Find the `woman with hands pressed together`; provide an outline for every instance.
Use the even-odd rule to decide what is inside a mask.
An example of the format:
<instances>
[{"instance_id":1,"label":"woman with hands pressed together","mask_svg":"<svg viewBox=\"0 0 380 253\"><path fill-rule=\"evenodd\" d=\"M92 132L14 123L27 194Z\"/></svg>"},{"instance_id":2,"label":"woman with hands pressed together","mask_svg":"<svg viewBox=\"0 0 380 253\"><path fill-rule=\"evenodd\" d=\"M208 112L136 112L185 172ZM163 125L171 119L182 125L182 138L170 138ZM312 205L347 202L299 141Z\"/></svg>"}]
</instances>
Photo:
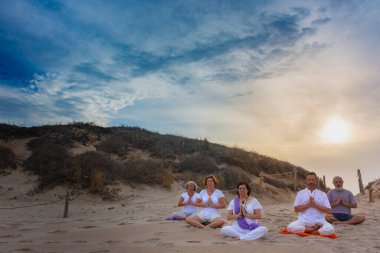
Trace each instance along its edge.
<instances>
[{"instance_id":1,"label":"woman with hands pressed together","mask_svg":"<svg viewBox=\"0 0 380 253\"><path fill-rule=\"evenodd\" d=\"M179 207L183 207L182 211L178 212L174 212L172 215L172 219L177 220L183 220L187 217L197 212L197 208L195 204L195 203L199 196L200 195L196 192L197 190L197 184L193 181L188 181L185 185L185 187L187 191L181 195L178 205Z\"/></svg>"},{"instance_id":2,"label":"woman with hands pressed together","mask_svg":"<svg viewBox=\"0 0 380 253\"><path fill-rule=\"evenodd\" d=\"M263 236L268 232L267 228L260 225L259 220L262 217L261 212L262 207L261 206L257 199L250 196L251 190L247 182L240 182L237 187L237 196L229 203L228 207L227 220L232 220L234 221L232 226L225 226L221 229L221 233L225 236L232 237L238 240L253 240L259 238Z\"/></svg>"},{"instance_id":3,"label":"woman with hands pressed together","mask_svg":"<svg viewBox=\"0 0 380 253\"><path fill-rule=\"evenodd\" d=\"M196 201L195 206L203 208L202 210L196 214L190 216L185 219L186 222L191 225L200 228L205 228L207 226L203 224L208 223L207 227L216 228L220 227L225 223L220 214L219 209L223 209L226 206L224 194L219 190L215 188L218 182L215 176L211 175L204 178L204 185L207 187L201 191L197 200Z\"/></svg>"}]
</instances>

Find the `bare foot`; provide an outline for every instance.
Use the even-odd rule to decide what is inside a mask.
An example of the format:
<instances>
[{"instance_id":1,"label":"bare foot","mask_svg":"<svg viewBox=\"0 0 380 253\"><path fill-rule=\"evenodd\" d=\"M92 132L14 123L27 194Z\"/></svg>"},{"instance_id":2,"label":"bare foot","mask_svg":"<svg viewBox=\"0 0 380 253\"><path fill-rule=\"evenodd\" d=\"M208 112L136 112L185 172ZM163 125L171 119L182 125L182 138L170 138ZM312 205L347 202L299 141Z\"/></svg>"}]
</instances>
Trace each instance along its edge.
<instances>
[{"instance_id":1,"label":"bare foot","mask_svg":"<svg viewBox=\"0 0 380 253\"><path fill-rule=\"evenodd\" d=\"M242 240L238 237L234 237L233 240L237 241Z\"/></svg>"},{"instance_id":2,"label":"bare foot","mask_svg":"<svg viewBox=\"0 0 380 253\"><path fill-rule=\"evenodd\" d=\"M322 227L321 226L320 224L317 224L311 227L306 228L305 231L307 233L317 234L318 233L318 229Z\"/></svg>"}]
</instances>

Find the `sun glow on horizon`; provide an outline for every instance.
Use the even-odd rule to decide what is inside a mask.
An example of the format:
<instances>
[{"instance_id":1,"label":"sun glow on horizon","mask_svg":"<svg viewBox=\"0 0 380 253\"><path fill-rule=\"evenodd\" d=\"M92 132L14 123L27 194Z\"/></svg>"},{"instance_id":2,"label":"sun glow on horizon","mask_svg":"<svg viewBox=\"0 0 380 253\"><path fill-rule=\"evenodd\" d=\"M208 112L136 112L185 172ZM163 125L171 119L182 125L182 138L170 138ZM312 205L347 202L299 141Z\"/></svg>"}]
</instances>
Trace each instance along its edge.
<instances>
[{"instance_id":1,"label":"sun glow on horizon","mask_svg":"<svg viewBox=\"0 0 380 253\"><path fill-rule=\"evenodd\" d=\"M321 138L324 142L331 143L343 143L347 141L349 139L350 135L350 127L348 123L340 118L334 117L335 118L331 118L325 123L321 132Z\"/></svg>"}]
</instances>

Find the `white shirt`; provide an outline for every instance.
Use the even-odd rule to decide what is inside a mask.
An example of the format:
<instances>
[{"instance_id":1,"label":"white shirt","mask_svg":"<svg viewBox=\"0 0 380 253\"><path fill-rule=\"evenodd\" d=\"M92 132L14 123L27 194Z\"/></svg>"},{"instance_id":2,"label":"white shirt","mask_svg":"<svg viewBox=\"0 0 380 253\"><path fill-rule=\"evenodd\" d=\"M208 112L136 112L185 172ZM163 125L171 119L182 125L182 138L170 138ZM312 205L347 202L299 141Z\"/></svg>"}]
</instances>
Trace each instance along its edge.
<instances>
[{"instance_id":1,"label":"white shirt","mask_svg":"<svg viewBox=\"0 0 380 253\"><path fill-rule=\"evenodd\" d=\"M199 197L197 198L201 199L202 203L206 204L207 203L209 198L211 198L212 205L218 205L219 203L219 198L225 197L221 190L215 189L212 195L210 197L208 194L206 189L204 189L199 193ZM212 216L216 214L219 214L219 209L214 208L210 207L204 207L201 212L202 212L203 215L208 216Z\"/></svg>"},{"instance_id":2,"label":"white shirt","mask_svg":"<svg viewBox=\"0 0 380 253\"><path fill-rule=\"evenodd\" d=\"M262 207L258 200L255 198L251 198L248 202L244 204L244 207L247 213L250 214L254 214L254 210L258 209L262 209ZM231 211L232 210L234 215L234 199L232 199L229 203L227 210ZM248 224L258 223L257 222L259 221L256 219L252 219L245 217L244 217L246 220ZM236 219L233 223L234 226L236 222L237 223Z\"/></svg>"},{"instance_id":3,"label":"white shirt","mask_svg":"<svg viewBox=\"0 0 380 253\"><path fill-rule=\"evenodd\" d=\"M193 205L187 205L183 206L183 212L185 213L189 213L191 214L196 212L197 211L197 207ZM185 204L189 203L189 195L187 191L180 196L184 199L183 203ZM199 198L199 194L198 193L194 193L191 199L191 202L195 203L198 198Z\"/></svg>"},{"instance_id":4,"label":"white shirt","mask_svg":"<svg viewBox=\"0 0 380 253\"><path fill-rule=\"evenodd\" d=\"M327 208L331 208L330 203L326 194L326 193L323 192L317 189L313 190L312 193L309 189L305 189L298 192L294 203L294 206L306 205L309 201L311 195L314 199L314 202L317 204ZM313 207L311 207L305 210L306 211L299 212L298 219L304 222L320 222L325 221L325 217L324 213Z\"/></svg>"}]
</instances>

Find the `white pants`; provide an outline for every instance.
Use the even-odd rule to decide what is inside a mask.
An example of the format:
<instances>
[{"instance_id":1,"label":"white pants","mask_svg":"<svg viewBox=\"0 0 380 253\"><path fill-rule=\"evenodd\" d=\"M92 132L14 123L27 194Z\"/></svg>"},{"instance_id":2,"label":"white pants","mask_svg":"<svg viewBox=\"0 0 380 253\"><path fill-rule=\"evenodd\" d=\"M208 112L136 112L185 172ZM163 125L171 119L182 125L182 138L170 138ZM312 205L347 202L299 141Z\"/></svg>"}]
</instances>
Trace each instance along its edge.
<instances>
[{"instance_id":1,"label":"white pants","mask_svg":"<svg viewBox=\"0 0 380 253\"><path fill-rule=\"evenodd\" d=\"M318 222L310 223L303 222L299 220L296 220L288 225L287 229L289 232L296 233L301 233L305 231L305 227L311 227L318 224L322 225L323 226L319 229L318 230L319 234L327 236L329 236L335 233L335 229L334 228L331 224L326 221L322 221Z\"/></svg>"},{"instance_id":2,"label":"white pants","mask_svg":"<svg viewBox=\"0 0 380 253\"><path fill-rule=\"evenodd\" d=\"M239 238L242 240L253 240L261 237L265 235L268 231L269 230L265 227L261 226L253 230L248 230L240 228L238 225L234 225L230 226L226 226L222 227L221 232L224 236Z\"/></svg>"}]
</instances>

